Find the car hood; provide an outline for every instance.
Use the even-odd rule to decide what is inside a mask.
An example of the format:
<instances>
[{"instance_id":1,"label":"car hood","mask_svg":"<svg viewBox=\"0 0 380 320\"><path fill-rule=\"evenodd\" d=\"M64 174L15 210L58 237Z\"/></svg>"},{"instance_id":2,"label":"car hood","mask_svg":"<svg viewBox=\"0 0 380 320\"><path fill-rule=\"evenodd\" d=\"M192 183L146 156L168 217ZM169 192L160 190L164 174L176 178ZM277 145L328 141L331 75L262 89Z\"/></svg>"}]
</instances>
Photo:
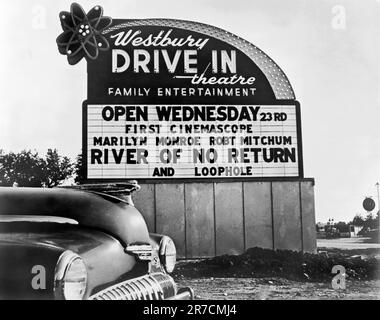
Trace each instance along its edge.
<instances>
[{"instance_id":1,"label":"car hood","mask_svg":"<svg viewBox=\"0 0 380 320\"><path fill-rule=\"evenodd\" d=\"M80 255L85 262L88 274L88 285L86 293L86 297L110 285L128 278L141 275L147 272L147 265L136 261L134 256L125 253L124 248L118 240L112 236L101 231L88 228L77 224L49 222L32 222L19 221L15 222L0 222L0 298L12 298L43 299L54 298L53 284L55 267L60 255L66 250L70 250ZM41 265L46 275L46 288L41 290L35 290L32 285L33 279L36 275L35 270L39 270Z\"/></svg>"},{"instance_id":2,"label":"car hood","mask_svg":"<svg viewBox=\"0 0 380 320\"><path fill-rule=\"evenodd\" d=\"M120 199L101 193L69 189L27 188L3 188L0 188L0 215L22 215L51 216L68 218L77 221L79 225L103 231L119 240L124 247L133 243L149 243L149 233L144 219L137 209L124 201Z\"/></svg>"}]
</instances>

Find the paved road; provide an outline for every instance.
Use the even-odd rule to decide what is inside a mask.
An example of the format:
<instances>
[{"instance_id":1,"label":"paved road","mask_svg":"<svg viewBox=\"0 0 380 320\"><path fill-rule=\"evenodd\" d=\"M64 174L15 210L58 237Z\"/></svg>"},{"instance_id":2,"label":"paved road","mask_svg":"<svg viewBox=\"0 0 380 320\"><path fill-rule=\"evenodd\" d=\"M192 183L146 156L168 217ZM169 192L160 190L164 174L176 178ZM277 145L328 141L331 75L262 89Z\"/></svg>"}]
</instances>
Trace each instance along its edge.
<instances>
[{"instance_id":1,"label":"paved road","mask_svg":"<svg viewBox=\"0 0 380 320\"><path fill-rule=\"evenodd\" d=\"M324 247L325 248L333 248L349 250L360 249L376 248L380 249L380 243L367 243L369 239L370 238L340 238L338 239L317 239L317 244L318 248Z\"/></svg>"}]
</instances>

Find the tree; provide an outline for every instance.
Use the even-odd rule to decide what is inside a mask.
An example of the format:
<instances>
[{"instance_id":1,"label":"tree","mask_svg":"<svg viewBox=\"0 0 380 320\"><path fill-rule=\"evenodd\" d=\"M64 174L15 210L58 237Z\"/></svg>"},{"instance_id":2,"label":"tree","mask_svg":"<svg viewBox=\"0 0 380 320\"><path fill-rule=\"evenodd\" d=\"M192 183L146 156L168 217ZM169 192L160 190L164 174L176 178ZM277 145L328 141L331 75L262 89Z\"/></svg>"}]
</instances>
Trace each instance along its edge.
<instances>
[{"instance_id":1,"label":"tree","mask_svg":"<svg viewBox=\"0 0 380 320\"><path fill-rule=\"evenodd\" d=\"M50 188L59 185L59 183L63 181L72 175L73 171L73 165L68 157L64 156L59 156L59 155L56 149L53 150L49 148L46 157L44 169L44 182L45 186Z\"/></svg>"},{"instance_id":2,"label":"tree","mask_svg":"<svg viewBox=\"0 0 380 320\"><path fill-rule=\"evenodd\" d=\"M379 217L378 213L375 215L371 213L368 213L367 217L365 219L364 224L364 228L371 229L378 229L378 222Z\"/></svg>"},{"instance_id":3,"label":"tree","mask_svg":"<svg viewBox=\"0 0 380 320\"><path fill-rule=\"evenodd\" d=\"M7 154L2 154L0 158L0 185L5 186L12 186L15 182L21 187L52 187L56 186L61 182L71 176L73 170L73 166L69 158L60 156L55 148L54 150L49 149L46 155L45 159L39 157L38 153L30 150L24 150L19 153L15 153L11 152Z\"/></svg>"},{"instance_id":4,"label":"tree","mask_svg":"<svg viewBox=\"0 0 380 320\"><path fill-rule=\"evenodd\" d=\"M338 229L340 233L350 232L349 231L349 225L345 222L344 222L341 221L337 223L333 226Z\"/></svg>"},{"instance_id":5,"label":"tree","mask_svg":"<svg viewBox=\"0 0 380 320\"><path fill-rule=\"evenodd\" d=\"M37 187L42 185L44 176L43 171L43 159L39 158L37 152L23 150L19 153L15 153L11 152L7 154L3 154L1 158L0 177L2 187L3 186L12 186L15 182L20 186L26 186Z\"/></svg>"},{"instance_id":6,"label":"tree","mask_svg":"<svg viewBox=\"0 0 380 320\"><path fill-rule=\"evenodd\" d=\"M74 179L77 184L82 184L85 179L85 169L83 163L83 155L81 154L79 154L76 159L76 162L74 166L76 168L74 169L75 175L75 179Z\"/></svg>"},{"instance_id":7,"label":"tree","mask_svg":"<svg viewBox=\"0 0 380 320\"><path fill-rule=\"evenodd\" d=\"M365 221L361 214L356 214L351 223L350 221L350 225L351 224L359 226L364 226Z\"/></svg>"}]
</instances>

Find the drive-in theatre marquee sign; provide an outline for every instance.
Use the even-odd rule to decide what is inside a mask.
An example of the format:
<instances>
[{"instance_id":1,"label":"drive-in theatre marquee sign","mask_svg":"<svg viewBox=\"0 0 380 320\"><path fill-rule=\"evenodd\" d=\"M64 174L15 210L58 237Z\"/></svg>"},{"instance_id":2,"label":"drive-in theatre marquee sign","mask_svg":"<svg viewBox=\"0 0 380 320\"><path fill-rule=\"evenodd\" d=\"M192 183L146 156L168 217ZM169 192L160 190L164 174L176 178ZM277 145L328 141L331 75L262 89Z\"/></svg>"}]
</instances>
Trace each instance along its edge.
<instances>
[{"instance_id":1,"label":"drive-in theatre marquee sign","mask_svg":"<svg viewBox=\"0 0 380 320\"><path fill-rule=\"evenodd\" d=\"M83 118L83 150L88 180L156 179L191 178L228 178L303 177L300 118L300 108L285 74L266 54L250 43L226 31L204 24L186 21L161 19L127 20L112 19L102 16L102 7L95 7L86 16L75 4L71 13L61 13L61 20L64 32L57 40L61 53L66 54L70 63L75 64L84 56L88 63L88 100L84 103Z\"/></svg>"}]
</instances>

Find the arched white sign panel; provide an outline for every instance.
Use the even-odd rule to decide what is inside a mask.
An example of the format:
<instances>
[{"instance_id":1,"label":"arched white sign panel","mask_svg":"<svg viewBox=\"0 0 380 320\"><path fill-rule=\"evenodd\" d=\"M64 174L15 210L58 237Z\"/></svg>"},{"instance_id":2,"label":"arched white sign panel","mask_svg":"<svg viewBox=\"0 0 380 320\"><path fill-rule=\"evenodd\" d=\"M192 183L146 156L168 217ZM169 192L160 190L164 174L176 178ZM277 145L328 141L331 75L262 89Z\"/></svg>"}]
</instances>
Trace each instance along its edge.
<instances>
[{"instance_id":1,"label":"arched white sign panel","mask_svg":"<svg viewBox=\"0 0 380 320\"><path fill-rule=\"evenodd\" d=\"M181 179L191 180L217 179L298 178L303 177L300 117L300 108L286 75L265 53L245 40L219 28L195 22L163 19L147 19L143 20L113 20L112 24L100 34L105 38L97 45L103 48L94 59L88 59L88 99L84 104L84 117L83 148L88 181L113 181L129 179L150 180Z\"/></svg>"}]
</instances>

